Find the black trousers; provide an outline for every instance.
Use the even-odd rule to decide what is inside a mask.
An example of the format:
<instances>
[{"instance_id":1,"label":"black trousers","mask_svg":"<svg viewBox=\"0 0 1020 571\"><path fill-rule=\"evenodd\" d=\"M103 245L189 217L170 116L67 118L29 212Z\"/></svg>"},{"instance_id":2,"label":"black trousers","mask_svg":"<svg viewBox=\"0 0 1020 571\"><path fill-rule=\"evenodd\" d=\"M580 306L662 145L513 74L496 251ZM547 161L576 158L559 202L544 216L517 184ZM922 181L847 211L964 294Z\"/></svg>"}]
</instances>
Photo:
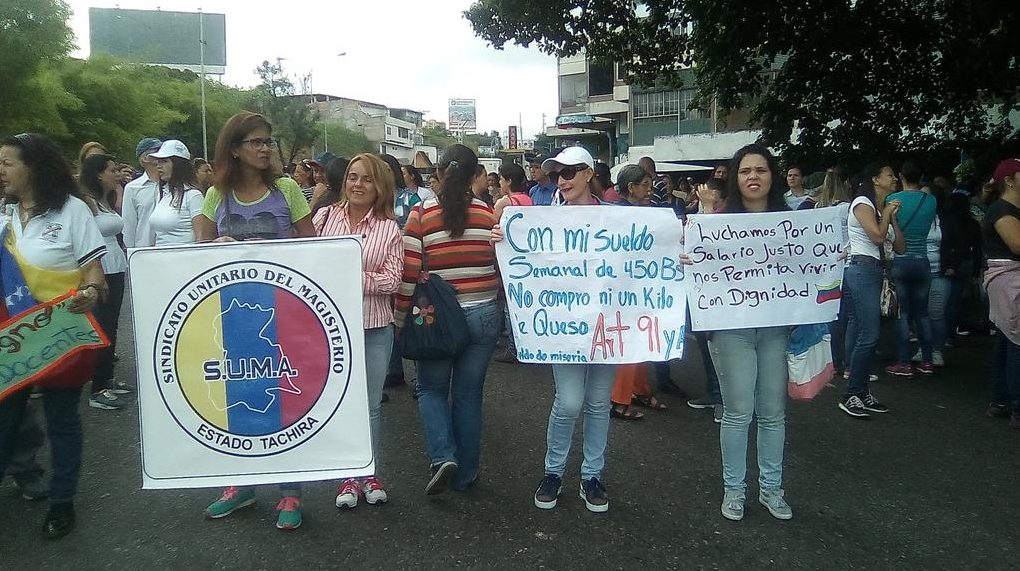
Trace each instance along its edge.
<instances>
[{"instance_id":1,"label":"black trousers","mask_svg":"<svg viewBox=\"0 0 1020 571\"><path fill-rule=\"evenodd\" d=\"M96 304L93 314L110 342L109 347L98 350L96 365L93 377L92 392L96 393L109 388L112 384L114 369L114 358L118 327L125 289L125 273L120 273L105 275L109 290L109 294L106 300Z\"/></svg>"}]
</instances>

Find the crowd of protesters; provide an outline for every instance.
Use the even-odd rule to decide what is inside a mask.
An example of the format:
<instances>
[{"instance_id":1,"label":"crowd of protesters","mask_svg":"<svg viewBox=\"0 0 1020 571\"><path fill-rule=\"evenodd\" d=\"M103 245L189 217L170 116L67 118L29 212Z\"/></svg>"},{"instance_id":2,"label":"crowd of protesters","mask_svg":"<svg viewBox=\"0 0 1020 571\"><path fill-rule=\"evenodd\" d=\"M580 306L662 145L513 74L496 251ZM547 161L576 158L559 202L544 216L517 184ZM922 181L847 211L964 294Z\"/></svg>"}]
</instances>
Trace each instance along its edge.
<instances>
[{"instance_id":1,"label":"crowd of protesters","mask_svg":"<svg viewBox=\"0 0 1020 571\"><path fill-rule=\"evenodd\" d=\"M824 169L812 189L802 165L781 167L768 148L749 144L699 184L660 173L654 160L646 157L615 174L582 147L568 147L529 159L530 169L507 162L495 173L487 173L472 150L456 143L443 152L434 174L427 175L389 155L361 154L349 159L327 153L280 168L274 161L272 127L262 115L244 112L231 117L219 134L213 159L195 158L179 139L142 138L135 150L140 176L94 141L83 145L75 171L46 136L24 133L0 141L4 252L14 253L32 299L41 303L74 288L72 311L93 313L112 343L0 401L0 475L11 474L27 499L50 499L43 531L48 538L62 537L74 526L73 502L80 472L83 441L78 407L82 387L91 382L88 405L101 411L124 408L133 383L114 377L117 325L124 295L127 248L358 234L363 242L364 340L372 445L379 468L385 386L404 383L404 363L397 345L422 268L452 284L466 320L466 348L448 359L415 361L417 403L430 467L423 489L429 495L471 489L481 472L484 382L501 335L506 335L505 349L495 360L515 364L518 354L509 330L493 244L504 238L498 222L506 207L622 206L632 208L671 208L681 225L689 214L755 214L812 208L840 208L847 253L840 318L831 324L834 365L846 386L837 408L854 419L890 413L871 390L882 319L882 283L888 275L901 305L895 321L895 361L884 373L895 377L930 376L948 364L945 349L964 334L994 333L989 416L1007 418L1020 429L1020 159L1003 160L979 193L932 178L915 162L874 161L853 176L841 165ZM639 421L668 408L655 391L684 398L692 409L710 409L720 428L722 471L721 515L733 521L745 517L748 428L757 421L758 500L777 520L794 517L783 486L788 326L695 333L704 371L705 393L692 399L672 379L669 364L552 364L554 396L548 418L546 453L533 500L537 508L552 509L558 504L577 420L582 419L582 461L577 492L591 512L607 512L610 498L604 478L610 420ZM339 509L387 502L389 497L379 474L341 481L334 498ZM219 519L255 503L254 487L229 486L203 513ZM301 482L282 484L276 527L291 530L301 525ZM41 396L52 455L52 474L46 486L35 456L43 441L30 406L34 395ZM7 290L3 319L20 312ZM681 263L692 261L678 250Z\"/></svg>"}]
</instances>

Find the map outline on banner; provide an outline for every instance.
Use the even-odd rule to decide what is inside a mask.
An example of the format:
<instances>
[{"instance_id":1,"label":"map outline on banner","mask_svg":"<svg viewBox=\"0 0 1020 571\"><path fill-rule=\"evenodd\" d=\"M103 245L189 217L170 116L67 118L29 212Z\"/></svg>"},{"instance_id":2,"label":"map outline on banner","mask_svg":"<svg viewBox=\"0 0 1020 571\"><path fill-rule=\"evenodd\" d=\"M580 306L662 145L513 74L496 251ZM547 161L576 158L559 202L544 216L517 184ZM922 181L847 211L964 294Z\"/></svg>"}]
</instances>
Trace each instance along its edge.
<instances>
[{"instance_id":1,"label":"map outline on banner","mask_svg":"<svg viewBox=\"0 0 1020 571\"><path fill-rule=\"evenodd\" d=\"M314 437L316 433L326 426L340 408L349 388L351 368L347 368L344 383L344 389L328 417L321 422L321 426L307 435L309 436L293 447L263 454L238 454L213 447L191 432L176 415L171 412L171 415L181 428L198 443L218 453L246 458L272 456L291 450L310 440ZM175 294L175 298L197 282L203 277L233 265L253 263L271 265L299 275L311 283L316 283L301 272L274 262L270 262L262 260L239 260L224 263L207 270L187 283ZM168 412L172 410L163 391L162 383L160 383L160 393ZM185 394L185 399L197 416L208 422L189 400ZM159 360L155 359L153 365L155 374L157 379L161 378L159 367ZM350 346L350 332L345 321L343 325L347 340L346 346ZM173 304L168 304L160 323L165 322L167 313L172 312ZM340 319L344 320L343 315L332 301L330 302ZM158 337L154 342L154 354L158 352L159 342ZM291 427L293 423L279 429L283 431ZM182 330L186 324L185 320L181 324ZM320 291L324 290L316 284Z\"/></svg>"},{"instance_id":2,"label":"map outline on banner","mask_svg":"<svg viewBox=\"0 0 1020 571\"><path fill-rule=\"evenodd\" d=\"M47 373L58 367L68 359L86 350L94 350L109 346L109 339L98 323L91 311L79 315L86 319L101 341L97 344L89 344L79 345L75 347L32 375L0 391L0 401L21 389L41 379ZM78 293L75 289L70 291L49 301L37 304L8 319L0 324L0 330L6 329L8 325L24 318L31 314L40 312L49 307L55 308L63 307L63 303Z\"/></svg>"}]
</instances>

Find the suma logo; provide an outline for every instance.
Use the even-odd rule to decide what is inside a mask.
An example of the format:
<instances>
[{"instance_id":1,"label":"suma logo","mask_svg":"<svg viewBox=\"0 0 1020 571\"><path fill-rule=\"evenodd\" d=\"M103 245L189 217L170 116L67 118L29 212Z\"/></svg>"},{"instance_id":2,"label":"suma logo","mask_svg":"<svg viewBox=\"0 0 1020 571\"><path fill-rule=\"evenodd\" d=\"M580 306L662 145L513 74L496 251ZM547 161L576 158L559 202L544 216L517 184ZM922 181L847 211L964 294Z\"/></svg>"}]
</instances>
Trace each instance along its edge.
<instances>
[{"instance_id":1,"label":"suma logo","mask_svg":"<svg viewBox=\"0 0 1020 571\"><path fill-rule=\"evenodd\" d=\"M163 398L177 422L199 443L225 453L247 456L276 454L293 448L312 437L339 408L350 379L350 333L338 308L321 288L301 273L278 264L252 261L226 264L198 275L178 292L164 312L154 348L156 372Z\"/></svg>"}]
</instances>

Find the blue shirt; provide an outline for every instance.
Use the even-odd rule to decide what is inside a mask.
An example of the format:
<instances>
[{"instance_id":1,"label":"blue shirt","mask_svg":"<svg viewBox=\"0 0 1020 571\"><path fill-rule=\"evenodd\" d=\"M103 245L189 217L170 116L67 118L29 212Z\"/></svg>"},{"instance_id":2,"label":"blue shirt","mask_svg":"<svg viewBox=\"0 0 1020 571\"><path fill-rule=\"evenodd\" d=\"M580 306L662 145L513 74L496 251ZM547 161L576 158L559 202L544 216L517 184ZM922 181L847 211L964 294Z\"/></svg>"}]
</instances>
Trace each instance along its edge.
<instances>
[{"instance_id":1,"label":"blue shirt","mask_svg":"<svg viewBox=\"0 0 1020 571\"><path fill-rule=\"evenodd\" d=\"M935 198L920 190L908 190L890 194L886 199L886 203L895 200L900 200L901 206L896 217L906 241L906 255L921 257L927 257L927 238L936 215L936 202Z\"/></svg>"},{"instance_id":2,"label":"blue shirt","mask_svg":"<svg viewBox=\"0 0 1020 571\"><path fill-rule=\"evenodd\" d=\"M557 188L556 185L549 181L546 187L536 183L529 192L532 201L535 206L547 206L552 204L552 200Z\"/></svg>"}]
</instances>

